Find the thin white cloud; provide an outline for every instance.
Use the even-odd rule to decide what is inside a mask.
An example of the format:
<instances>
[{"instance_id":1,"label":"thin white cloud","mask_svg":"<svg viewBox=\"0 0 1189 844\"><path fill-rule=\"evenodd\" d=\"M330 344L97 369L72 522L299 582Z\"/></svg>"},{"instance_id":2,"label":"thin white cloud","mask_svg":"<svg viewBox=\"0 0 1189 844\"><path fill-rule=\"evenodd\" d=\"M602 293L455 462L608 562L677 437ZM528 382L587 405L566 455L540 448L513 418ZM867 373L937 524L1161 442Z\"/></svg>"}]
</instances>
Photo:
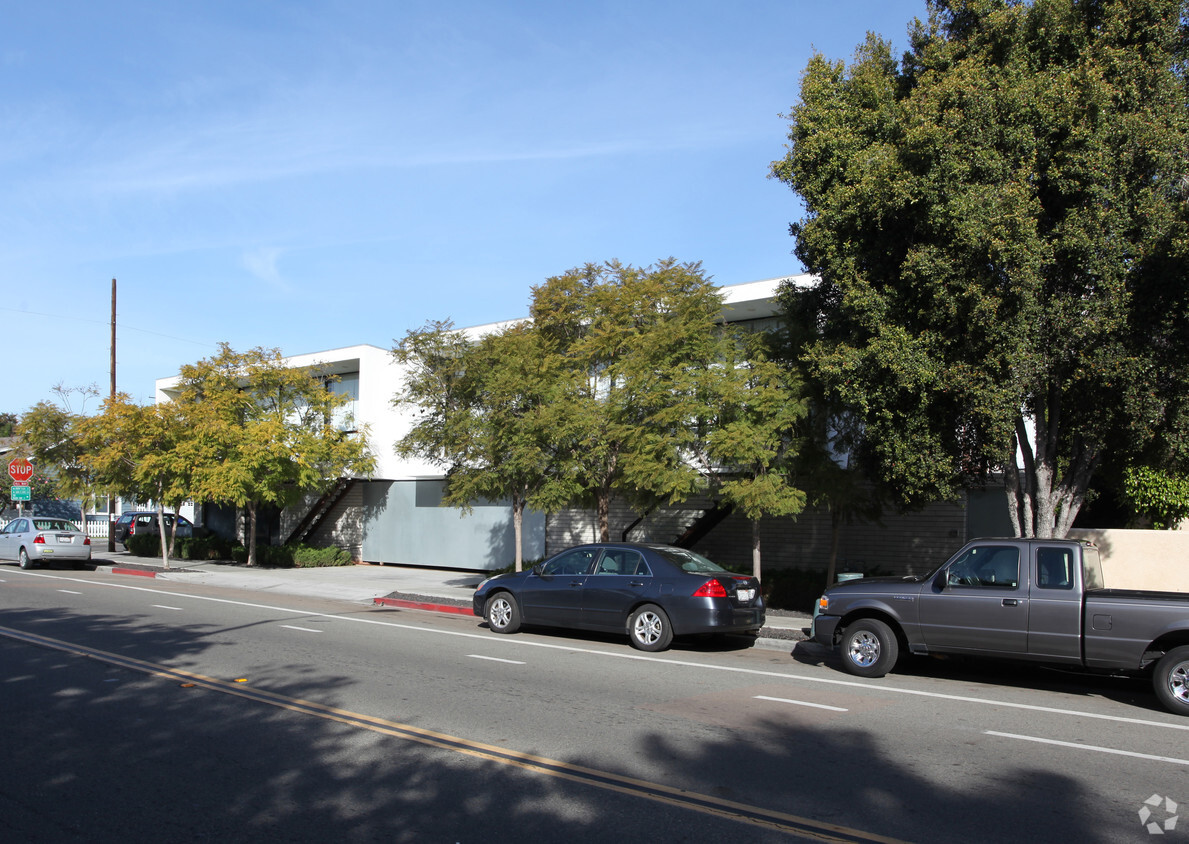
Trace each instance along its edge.
<instances>
[{"instance_id":1,"label":"thin white cloud","mask_svg":"<svg viewBox=\"0 0 1189 844\"><path fill-rule=\"evenodd\" d=\"M284 250L274 247L260 247L243 254L242 259L244 267L254 276L267 283L275 289L285 293L292 293L292 287L282 276L278 267L278 263Z\"/></svg>"}]
</instances>

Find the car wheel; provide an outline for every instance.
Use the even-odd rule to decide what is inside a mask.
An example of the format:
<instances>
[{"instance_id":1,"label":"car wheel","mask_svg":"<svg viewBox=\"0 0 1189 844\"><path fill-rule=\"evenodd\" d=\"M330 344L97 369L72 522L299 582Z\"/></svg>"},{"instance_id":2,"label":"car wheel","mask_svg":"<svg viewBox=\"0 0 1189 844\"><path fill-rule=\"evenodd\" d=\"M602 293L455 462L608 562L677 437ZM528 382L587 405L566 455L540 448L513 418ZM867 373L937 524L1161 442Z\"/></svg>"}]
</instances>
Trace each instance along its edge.
<instances>
[{"instance_id":1,"label":"car wheel","mask_svg":"<svg viewBox=\"0 0 1189 844\"><path fill-rule=\"evenodd\" d=\"M882 677L891 671L898 659L899 643L891 628L885 623L877 619L860 619L846 628L842 638L841 649L843 665L847 672L857 676L872 678Z\"/></svg>"},{"instance_id":2,"label":"car wheel","mask_svg":"<svg viewBox=\"0 0 1189 844\"><path fill-rule=\"evenodd\" d=\"M1189 716L1189 646L1181 646L1168 651L1157 664L1153 676L1154 689L1159 700L1165 708L1176 714Z\"/></svg>"},{"instance_id":3,"label":"car wheel","mask_svg":"<svg viewBox=\"0 0 1189 844\"><path fill-rule=\"evenodd\" d=\"M484 612L490 628L499 633L514 633L518 631L521 625L520 612L516 599L508 592L499 592L489 598L486 603Z\"/></svg>"},{"instance_id":4,"label":"car wheel","mask_svg":"<svg viewBox=\"0 0 1189 844\"><path fill-rule=\"evenodd\" d=\"M637 609L630 617L628 623L629 638L633 646L643 651L654 652L665 650L671 643L673 635L669 619L663 610L656 605L648 604Z\"/></svg>"},{"instance_id":5,"label":"car wheel","mask_svg":"<svg viewBox=\"0 0 1189 844\"><path fill-rule=\"evenodd\" d=\"M20 568L25 569L29 569L33 568L34 564L26 549L22 547L19 552L18 559Z\"/></svg>"}]
</instances>

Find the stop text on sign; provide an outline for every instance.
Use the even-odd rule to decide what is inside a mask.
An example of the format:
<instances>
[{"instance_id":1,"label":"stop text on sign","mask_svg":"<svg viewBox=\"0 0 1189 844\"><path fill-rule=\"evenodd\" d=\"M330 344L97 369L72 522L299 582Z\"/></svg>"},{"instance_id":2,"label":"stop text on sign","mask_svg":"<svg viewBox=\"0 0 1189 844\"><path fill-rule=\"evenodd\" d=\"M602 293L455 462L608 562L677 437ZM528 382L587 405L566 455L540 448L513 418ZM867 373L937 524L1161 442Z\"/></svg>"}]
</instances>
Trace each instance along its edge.
<instances>
[{"instance_id":1,"label":"stop text on sign","mask_svg":"<svg viewBox=\"0 0 1189 844\"><path fill-rule=\"evenodd\" d=\"M9 463L8 470L10 476L15 483L20 484L26 484L32 476L34 470L32 465L26 458L16 458Z\"/></svg>"}]
</instances>

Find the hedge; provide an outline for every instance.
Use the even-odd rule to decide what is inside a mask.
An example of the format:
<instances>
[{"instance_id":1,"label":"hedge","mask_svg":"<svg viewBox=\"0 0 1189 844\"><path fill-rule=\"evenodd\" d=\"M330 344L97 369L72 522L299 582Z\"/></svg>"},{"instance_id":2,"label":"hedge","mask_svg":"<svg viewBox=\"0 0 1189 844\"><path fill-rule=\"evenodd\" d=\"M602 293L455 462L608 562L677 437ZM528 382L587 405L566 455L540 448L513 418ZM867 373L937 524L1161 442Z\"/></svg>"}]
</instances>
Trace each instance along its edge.
<instances>
[{"instance_id":1,"label":"hedge","mask_svg":"<svg viewBox=\"0 0 1189 844\"><path fill-rule=\"evenodd\" d=\"M257 564L262 566L281 567L323 567L351 565L353 561L349 552L335 547L319 548L301 544L280 546L257 545ZM246 563L248 552L245 546L233 543L218 536L207 536L194 538L176 538L171 559L182 560L231 560L241 564ZM147 557L159 557L161 552L159 537L153 533L128 536L125 546L131 555Z\"/></svg>"}]
</instances>

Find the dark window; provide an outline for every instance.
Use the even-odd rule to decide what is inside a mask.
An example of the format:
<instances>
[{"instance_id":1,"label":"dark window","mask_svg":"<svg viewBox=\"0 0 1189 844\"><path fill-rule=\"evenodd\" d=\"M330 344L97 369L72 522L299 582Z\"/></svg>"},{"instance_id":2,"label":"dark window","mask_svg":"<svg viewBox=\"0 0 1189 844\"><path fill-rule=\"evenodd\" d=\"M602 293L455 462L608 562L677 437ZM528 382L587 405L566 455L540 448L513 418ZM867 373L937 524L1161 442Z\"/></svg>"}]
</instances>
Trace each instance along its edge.
<instances>
[{"instance_id":1,"label":"dark window","mask_svg":"<svg viewBox=\"0 0 1189 844\"><path fill-rule=\"evenodd\" d=\"M1038 548L1037 553L1037 584L1040 589L1073 589L1073 577L1074 557L1071 549L1063 548Z\"/></svg>"},{"instance_id":2,"label":"dark window","mask_svg":"<svg viewBox=\"0 0 1189 844\"><path fill-rule=\"evenodd\" d=\"M642 557L638 552L626 549L612 549L605 550L596 567L595 574L629 575L649 575L648 568Z\"/></svg>"},{"instance_id":3,"label":"dark window","mask_svg":"<svg viewBox=\"0 0 1189 844\"><path fill-rule=\"evenodd\" d=\"M584 548L568 551L546 562L543 567L543 572L547 574L560 575L572 575L587 574L590 570L593 560L599 554L599 549Z\"/></svg>"},{"instance_id":4,"label":"dark window","mask_svg":"<svg viewBox=\"0 0 1189 844\"><path fill-rule=\"evenodd\" d=\"M1019 581L1019 549L1013 546L979 546L969 550L949 566L947 577L947 583L952 586L966 586L996 588L1017 588Z\"/></svg>"}]
</instances>

